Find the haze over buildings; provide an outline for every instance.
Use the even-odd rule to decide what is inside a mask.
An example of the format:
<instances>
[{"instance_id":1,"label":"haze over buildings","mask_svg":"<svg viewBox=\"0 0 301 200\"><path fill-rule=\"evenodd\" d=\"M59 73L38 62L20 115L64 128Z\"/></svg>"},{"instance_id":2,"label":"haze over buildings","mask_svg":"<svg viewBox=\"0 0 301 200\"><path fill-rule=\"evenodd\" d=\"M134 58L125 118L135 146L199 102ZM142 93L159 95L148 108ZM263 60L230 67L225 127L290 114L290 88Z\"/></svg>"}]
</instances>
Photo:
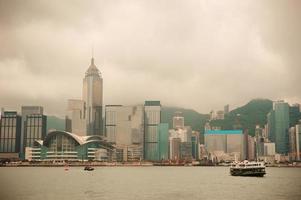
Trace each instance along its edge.
<instances>
[{"instance_id":1,"label":"haze over buildings","mask_svg":"<svg viewBox=\"0 0 301 200\"><path fill-rule=\"evenodd\" d=\"M301 60L301 46L300 1L291 0L283 1L260 0L200 1L173 0L161 1L44 1L0 1L0 88L1 94L0 105L12 110L19 109L21 105L42 105L49 114L65 115L68 99L81 99L82 77L89 62L87 58L91 57L91 50L94 45L94 56L105 79L103 105L110 104L135 105L147 99L160 99L164 105L176 106L192 108L200 112L207 113L212 109L221 109L225 103L229 103L232 108L258 97L273 99L284 99L290 103L301 102L300 72Z\"/></svg>"}]
</instances>

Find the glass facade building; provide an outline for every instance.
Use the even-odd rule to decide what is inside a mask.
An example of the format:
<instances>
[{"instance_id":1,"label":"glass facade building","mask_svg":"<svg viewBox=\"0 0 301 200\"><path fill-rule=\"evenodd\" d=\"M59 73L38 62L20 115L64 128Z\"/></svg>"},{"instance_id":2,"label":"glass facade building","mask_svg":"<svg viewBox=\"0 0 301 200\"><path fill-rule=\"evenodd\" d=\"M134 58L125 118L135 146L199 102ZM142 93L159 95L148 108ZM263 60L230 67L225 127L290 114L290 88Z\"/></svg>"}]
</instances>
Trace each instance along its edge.
<instances>
[{"instance_id":1,"label":"glass facade building","mask_svg":"<svg viewBox=\"0 0 301 200\"><path fill-rule=\"evenodd\" d=\"M144 124L145 122L144 130L145 128L144 135L144 159L147 160L159 160L159 148L158 139L159 141L158 135L159 131L158 130L158 125L160 124L161 120L161 106L160 101L146 101L144 107Z\"/></svg>"},{"instance_id":2,"label":"glass facade building","mask_svg":"<svg viewBox=\"0 0 301 200\"><path fill-rule=\"evenodd\" d=\"M245 158L245 145L243 131L241 130L206 130L205 133L205 147L208 152L211 153L218 152L216 151L227 153L238 153L240 154L240 158L241 160Z\"/></svg>"},{"instance_id":3,"label":"glass facade building","mask_svg":"<svg viewBox=\"0 0 301 200\"><path fill-rule=\"evenodd\" d=\"M86 131L86 135L103 135L103 121L102 117L103 95L103 80L100 72L96 66L94 62L94 58L92 58L91 63L87 71L86 72L85 77L83 81L83 100L85 103Z\"/></svg>"},{"instance_id":4,"label":"glass facade building","mask_svg":"<svg viewBox=\"0 0 301 200\"><path fill-rule=\"evenodd\" d=\"M17 112L4 112L2 116L1 114L0 125L0 153L15 153L18 158L19 154L20 150L21 132L21 116L18 115Z\"/></svg>"},{"instance_id":5,"label":"glass facade building","mask_svg":"<svg viewBox=\"0 0 301 200\"><path fill-rule=\"evenodd\" d=\"M288 144L289 126L289 105L283 101L277 101L273 103L273 109L267 116L269 139L271 142L275 142L276 148L276 153L283 154L287 154L289 150Z\"/></svg>"},{"instance_id":6,"label":"glass facade building","mask_svg":"<svg viewBox=\"0 0 301 200\"><path fill-rule=\"evenodd\" d=\"M67 160L72 161L72 160L76 161L85 160L97 160L96 154L101 150L106 150L108 155L113 152L113 147L99 136L78 136L75 134L63 131L53 131L48 133L44 140L35 140L33 147L26 147L26 159L31 160Z\"/></svg>"},{"instance_id":7,"label":"glass facade building","mask_svg":"<svg viewBox=\"0 0 301 200\"><path fill-rule=\"evenodd\" d=\"M167 123L160 123L158 126L158 132L159 138L158 136L159 150L159 160L168 160L169 154L168 148L169 140L169 124Z\"/></svg>"},{"instance_id":8,"label":"glass facade building","mask_svg":"<svg viewBox=\"0 0 301 200\"><path fill-rule=\"evenodd\" d=\"M42 140L45 138L47 130L46 129L47 118L45 115L39 114L34 114L30 115L27 115L26 117L24 129L24 143L25 147L32 147L34 143L35 140Z\"/></svg>"}]
</instances>

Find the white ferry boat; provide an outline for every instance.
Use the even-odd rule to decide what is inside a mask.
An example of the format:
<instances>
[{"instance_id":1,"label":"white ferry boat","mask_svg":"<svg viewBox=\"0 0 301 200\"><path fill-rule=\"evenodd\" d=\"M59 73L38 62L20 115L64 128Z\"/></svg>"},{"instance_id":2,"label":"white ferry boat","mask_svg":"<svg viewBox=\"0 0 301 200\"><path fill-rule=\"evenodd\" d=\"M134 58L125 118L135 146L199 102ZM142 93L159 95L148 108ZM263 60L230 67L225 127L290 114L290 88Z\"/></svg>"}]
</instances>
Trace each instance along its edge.
<instances>
[{"instance_id":1,"label":"white ferry boat","mask_svg":"<svg viewBox=\"0 0 301 200\"><path fill-rule=\"evenodd\" d=\"M256 162L254 161L250 162L246 160L242 162L235 162L231 164L230 169L230 174L233 176L253 176L262 177L266 174L265 170L265 166L263 162Z\"/></svg>"}]
</instances>

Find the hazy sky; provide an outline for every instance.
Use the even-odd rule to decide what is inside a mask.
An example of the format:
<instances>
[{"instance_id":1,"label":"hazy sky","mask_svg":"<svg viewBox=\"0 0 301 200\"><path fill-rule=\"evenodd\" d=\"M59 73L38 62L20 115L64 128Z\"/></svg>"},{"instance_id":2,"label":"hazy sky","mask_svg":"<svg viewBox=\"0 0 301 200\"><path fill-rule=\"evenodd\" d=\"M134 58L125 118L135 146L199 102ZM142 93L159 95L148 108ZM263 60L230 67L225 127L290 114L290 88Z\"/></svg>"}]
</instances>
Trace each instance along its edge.
<instances>
[{"instance_id":1,"label":"hazy sky","mask_svg":"<svg viewBox=\"0 0 301 200\"><path fill-rule=\"evenodd\" d=\"M163 105L191 108L207 114L211 109L222 109L225 104L230 104L231 108L242 105L254 98L284 99L292 103L301 102L301 1L295 0L271 1L257 0L180 0L150 0L124 1L114 0L92 1L56 0L46 1L0 0L0 106L9 109L19 109L21 105L42 105L48 114L65 115L67 98L81 98L83 76L90 63L92 46L94 46L95 63L102 73L104 81L104 104L141 104L146 100L160 100Z\"/></svg>"}]
</instances>

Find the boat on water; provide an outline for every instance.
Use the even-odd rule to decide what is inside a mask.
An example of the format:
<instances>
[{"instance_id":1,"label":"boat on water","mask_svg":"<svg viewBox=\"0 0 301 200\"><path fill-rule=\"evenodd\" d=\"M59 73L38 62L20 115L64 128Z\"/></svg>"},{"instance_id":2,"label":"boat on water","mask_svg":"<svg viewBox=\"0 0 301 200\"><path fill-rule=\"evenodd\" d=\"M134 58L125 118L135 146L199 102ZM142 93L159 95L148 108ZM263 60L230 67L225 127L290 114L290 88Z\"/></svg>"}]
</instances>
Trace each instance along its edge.
<instances>
[{"instance_id":1,"label":"boat on water","mask_svg":"<svg viewBox=\"0 0 301 200\"><path fill-rule=\"evenodd\" d=\"M252 161L250 162L246 160L242 162L235 162L231 164L230 169L230 174L233 176L251 176L262 177L266 174L265 167L264 163L262 162Z\"/></svg>"},{"instance_id":2,"label":"boat on water","mask_svg":"<svg viewBox=\"0 0 301 200\"><path fill-rule=\"evenodd\" d=\"M84 170L87 171L93 171L95 169L93 167L89 166L85 166Z\"/></svg>"}]
</instances>

